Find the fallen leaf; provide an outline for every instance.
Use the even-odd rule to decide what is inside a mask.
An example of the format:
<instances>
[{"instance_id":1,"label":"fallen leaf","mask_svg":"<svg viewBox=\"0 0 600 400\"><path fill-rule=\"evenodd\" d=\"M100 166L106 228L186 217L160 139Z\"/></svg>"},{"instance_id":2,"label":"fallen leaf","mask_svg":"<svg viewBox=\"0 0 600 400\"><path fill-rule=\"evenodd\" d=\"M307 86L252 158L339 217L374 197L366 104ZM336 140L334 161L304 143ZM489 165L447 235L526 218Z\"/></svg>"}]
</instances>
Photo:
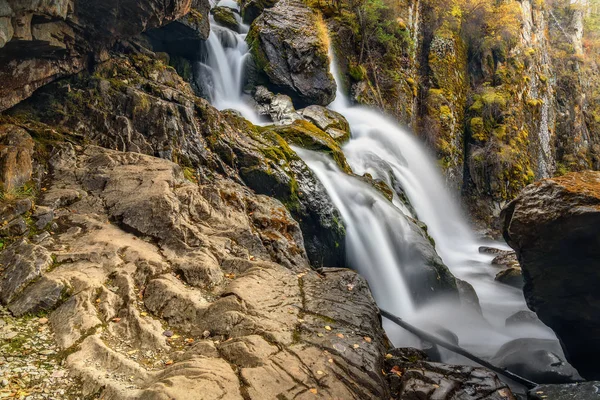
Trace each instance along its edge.
<instances>
[{"instance_id":1,"label":"fallen leaf","mask_svg":"<svg viewBox=\"0 0 600 400\"><path fill-rule=\"evenodd\" d=\"M344 338L344 335L340 333L336 335L338 336L336 337L340 338Z\"/></svg>"},{"instance_id":2,"label":"fallen leaf","mask_svg":"<svg viewBox=\"0 0 600 400\"><path fill-rule=\"evenodd\" d=\"M165 365L168 366L173 364L174 362L173 360L169 360L165 362Z\"/></svg>"},{"instance_id":3,"label":"fallen leaf","mask_svg":"<svg viewBox=\"0 0 600 400\"><path fill-rule=\"evenodd\" d=\"M318 337L322 337L325 336L321 333L318 333L317 335Z\"/></svg>"},{"instance_id":4,"label":"fallen leaf","mask_svg":"<svg viewBox=\"0 0 600 400\"><path fill-rule=\"evenodd\" d=\"M331 358L329 359L328 360L329 363L333 363L335 361Z\"/></svg>"},{"instance_id":5,"label":"fallen leaf","mask_svg":"<svg viewBox=\"0 0 600 400\"><path fill-rule=\"evenodd\" d=\"M310 392L314 394L317 394L318 393L317 389L313 388L309 389Z\"/></svg>"},{"instance_id":6,"label":"fallen leaf","mask_svg":"<svg viewBox=\"0 0 600 400\"><path fill-rule=\"evenodd\" d=\"M354 344L353 346L356 350L357 349L360 347L358 344Z\"/></svg>"},{"instance_id":7,"label":"fallen leaf","mask_svg":"<svg viewBox=\"0 0 600 400\"><path fill-rule=\"evenodd\" d=\"M112 319L112 323L113 322L117 323L121 321L121 318L117 317L116 317Z\"/></svg>"},{"instance_id":8,"label":"fallen leaf","mask_svg":"<svg viewBox=\"0 0 600 400\"><path fill-rule=\"evenodd\" d=\"M403 373L399 366L393 366L393 367L390 372L397 375L398 376L402 376L402 372Z\"/></svg>"},{"instance_id":9,"label":"fallen leaf","mask_svg":"<svg viewBox=\"0 0 600 400\"><path fill-rule=\"evenodd\" d=\"M369 337L366 337L365 335L364 339L367 343L371 343L372 341L373 340Z\"/></svg>"},{"instance_id":10,"label":"fallen leaf","mask_svg":"<svg viewBox=\"0 0 600 400\"><path fill-rule=\"evenodd\" d=\"M145 317L149 314L146 312L142 312L139 314L143 317Z\"/></svg>"},{"instance_id":11,"label":"fallen leaf","mask_svg":"<svg viewBox=\"0 0 600 400\"><path fill-rule=\"evenodd\" d=\"M322 375L325 373L323 371L319 370L317 372L318 375Z\"/></svg>"},{"instance_id":12,"label":"fallen leaf","mask_svg":"<svg viewBox=\"0 0 600 400\"><path fill-rule=\"evenodd\" d=\"M387 359L390 359L394 357L392 355L388 353L388 354L385 355L386 360Z\"/></svg>"},{"instance_id":13,"label":"fallen leaf","mask_svg":"<svg viewBox=\"0 0 600 400\"><path fill-rule=\"evenodd\" d=\"M330 331L333 329L329 326L325 326L325 328L324 326L325 330Z\"/></svg>"}]
</instances>

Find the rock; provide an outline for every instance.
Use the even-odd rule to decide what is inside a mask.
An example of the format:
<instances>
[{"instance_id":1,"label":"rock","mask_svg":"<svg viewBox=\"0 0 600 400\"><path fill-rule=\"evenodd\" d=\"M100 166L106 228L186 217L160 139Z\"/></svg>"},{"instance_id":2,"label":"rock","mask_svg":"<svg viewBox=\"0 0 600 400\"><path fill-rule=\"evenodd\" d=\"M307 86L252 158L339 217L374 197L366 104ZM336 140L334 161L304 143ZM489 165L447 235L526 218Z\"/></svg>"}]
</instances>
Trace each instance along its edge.
<instances>
[{"instance_id":1,"label":"rock","mask_svg":"<svg viewBox=\"0 0 600 400\"><path fill-rule=\"evenodd\" d=\"M184 57L188 60L195 60L198 55L198 49L208 37L210 33L210 23L209 19L210 3L208 0L193 0L191 3L192 6L189 13L173 22L166 25L147 30L143 34L143 38L148 38L150 43L142 43L142 46L152 50L158 53L163 52L172 57L176 56L180 57ZM190 77L183 77L187 80ZM139 35L136 39L140 39Z\"/></svg>"},{"instance_id":2,"label":"rock","mask_svg":"<svg viewBox=\"0 0 600 400\"><path fill-rule=\"evenodd\" d=\"M386 378L392 392L392 399L434 399L439 400L464 399L477 399L496 400L515 399L509 387L505 384L493 373L482 368L477 368L466 366L455 366L429 362L426 355L418 350L408 348L392 349L385 361L385 368Z\"/></svg>"},{"instance_id":3,"label":"rock","mask_svg":"<svg viewBox=\"0 0 600 400\"><path fill-rule=\"evenodd\" d=\"M271 92L264 86L258 86L255 91L254 98L258 105L258 114L267 116L278 125L287 125L292 123L297 120L302 118L300 114L296 112L292 100L289 96L281 94L276 95Z\"/></svg>"},{"instance_id":4,"label":"rock","mask_svg":"<svg viewBox=\"0 0 600 400\"><path fill-rule=\"evenodd\" d=\"M33 315L42 312L48 312L53 310L58 307L63 299L67 294L67 287L61 282L43 277L30 285L9 304L8 308L14 316L19 317L25 315Z\"/></svg>"},{"instance_id":5,"label":"rock","mask_svg":"<svg viewBox=\"0 0 600 400\"><path fill-rule=\"evenodd\" d=\"M22 186L32 178L33 170L33 159L34 143L30 135L23 129L13 125L0 125L0 185L6 191L10 191Z\"/></svg>"},{"instance_id":6,"label":"rock","mask_svg":"<svg viewBox=\"0 0 600 400\"><path fill-rule=\"evenodd\" d=\"M555 340L537 339L517 339L503 345L498 351L491 361L495 365L507 369L516 374L538 383L566 383L577 382L582 380L578 373L571 365L567 363L559 343Z\"/></svg>"},{"instance_id":7,"label":"rock","mask_svg":"<svg viewBox=\"0 0 600 400\"><path fill-rule=\"evenodd\" d=\"M524 292L529 308L536 312L541 321L554 330L561 341L568 360L586 379L594 379L600 376L595 360L600 356L600 322L597 317L600 312L600 302L595 301L600 278L596 260L600 258L600 239L597 228L600 221L600 173L588 171L540 181L525 188L521 194L503 210L504 236L507 242L517 253L525 281Z\"/></svg>"},{"instance_id":8,"label":"rock","mask_svg":"<svg viewBox=\"0 0 600 400\"><path fill-rule=\"evenodd\" d=\"M514 287L518 289L522 289L524 285L522 271L520 267L513 267L500 272L496 275L495 280L501 283Z\"/></svg>"},{"instance_id":9,"label":"rock","mask_svg":"<svg viewBox=\"0 0 600 400\"><path fill-rule=\"evenodd\" d=\"M506 319L505 324L508 327L513 326L517 326L523 324L530 324L539 325L545 327L545 325L540 321L535 313L531 311L527 310L523 310L517 312L511 316Z\"/></svg>"},{"instance_id":10,"label":"rock","mask_svg":"<svg viewBox=\"0 0 600 400\"><path fill-rule=\"evenodd\" d=\"M248 24L252 23L255 19L259 17L260 15L265 9L273 7L277 2L279 0L244 0L240 2L241 10L244 22Z\"/></svg>"},{"instance_id":11,"label":"rock","mask_svg":"<svg viewBox=\"0 0 600 400\"><path fill-rule=\"evenodd\" d=\"M3 269L0 278L0 302L6 305L15 299L25 288L29 284L36 279L41 276L42 272L51 266L53 262L51 255L46 249L40 246L28 243L26 239L21 239L3 250L0 254L0 265Z\"/></svg>"},{"instance_id":12,"label":"rock","mask_svg":"<svg viewBox=\"0 0 600 400\"><path fill-rule=\"evenodd\" d=\"M600 388L600 382L586 382L582 383L555 385L541 385L529 390L527 399L531 400L595 400L599 398Z\"/></svg>"},{"instance_id":13,"label":"rock","mask_svg":"<svg viewBox=\"0 0 600 400\"><path fill-rule=\"evenodd\" d=\"M297 120L292 123L293 124L273 127L272 130L285 139L290 143L300 146L307 149L329 153L341 169L347 172L352 172L340 147L330 136L310 122L302 120Z\"/></svg>"},{"instance_id":14,"label":"rock","mask_svg":"<svg viewBox=\"0 0 600 400\"><path fill-rule=\"evenodd\" d=\"M0 24L0 41L3 45L0 49L0 79L3 83L0 93L0 111L10 108L22 100L30 96L35 90L52 81L83 70L93 58L94 53L99 54L117 40L136 35L147 29L167 24L187 14L190 10L190 0L171 0L166 2L155 0L143 3L134 0L102 2L96 1L64 0L49 2L8 0L4 2L6 10L1 17L10 17L10 21L4 18Z\"/></svg>"},{"instance_id":15,"label":"rock","mask_svg":"<svg viewBox=\"0 0 600 400\"><path fill-rule=\"evenodd\" d=\"M215 22L222 26L223 26L236 32L240 32L240 24L238 21L236 14L232 8L218 6L211 9L211 13L215 20Z\"/></svg>"},{"instance_id":16,"label":"rock","mask_svg":"<svg viewBox=\"0 0 600 400\"><path fill-rule=\"evenodd\" d=\"M54 213L52 208L48 207L41 206L37 206L34 211L32 215L36 220L35 224L37 229L42 230L52 222L54 218Z\"/></svg>"},{"instance_id":17,"label":"rock","mask_svg":"<svg viewBox=\"0 0 600 400\"><path fill-rule=\"evenodd\" d=\"M496 265L501 266L508 268L516 268L521 269L515 252L505 252L495 257L492 261L492 265Z\"/></svg>"},{"instance_id":18,"label":"rock","mask_svg":"<svg viewBox=\"0 0 600 400\"><path fill-rule=\"evenodd\" d=\"M294 101L306 105L315 104L325 106L334 100L336 92L336 83L329 71L329 60L326 28L315 12L298 0L282 0L272 8L265 10L261 16L253 22L248 38L257 68L265 74L270 84L280 92L290 95Z\"/></svg>"},{"instance_id":19,"label":"rock","mask_svg":"<svg viewBox=\"0 0 600 400\"><path fill-rule=\"evenodd\" d=\"M313 105L298 111L299 114L307 120L312 123L320 129L324 131L338 143L342 143L346 141L350 138L350 127L344 116L336 112L321 106Z\"/></svg>"}]
</instances>

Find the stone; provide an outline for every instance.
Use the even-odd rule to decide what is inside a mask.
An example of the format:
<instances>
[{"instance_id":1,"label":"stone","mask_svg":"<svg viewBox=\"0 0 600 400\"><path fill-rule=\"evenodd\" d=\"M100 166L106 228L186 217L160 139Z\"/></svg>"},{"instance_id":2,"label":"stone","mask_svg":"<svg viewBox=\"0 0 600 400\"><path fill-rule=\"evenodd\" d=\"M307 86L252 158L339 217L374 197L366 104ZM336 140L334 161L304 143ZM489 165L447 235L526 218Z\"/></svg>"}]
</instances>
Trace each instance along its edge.
<instances>
[{"instance_id":1,"label":"stone","mask_svg":"<svg viewBox=\"0 0 600 400\"><path fill-rule=\"evenodd\" d=\"M484 369L469 366L447 365L428 361L426 354L419 350L408 348L398 348L390 351L385 360L384 371L394 399L425 399L448 400L457 399L514 400L515 398L508 386L504 383L493 373Z\"/></svg>"},{"instance_id":2,"label":"stone","mask_svg":"<svg viewBox=\"0 0 600 400\"><path fill-rule=\"evenodd\" d=\"M252 23L255 19L259 17L260 15L265 9L273 7L277 2L279 0L244 0L240 2L240 6L244 22L248 24Z\"/></svg>"},{"instance_id":3,"label":"stone","mask_svg":"<svg viewBox=\"0 0 600 400\"><path fill-rule=\"evenodd\" d=\"M17 317L36 314L42 312L48 312L57 308L67 291L67 287L61 282L42 277L42 278L31 284L8 305L8 309Z\"/></svg>"},{"instance_id":4,"label":"stone","mask_svg":"<svg viewBox=\"0 0 600 400\"><path fill-rule=\"evenodd\" d=\"M33 160L34 142L30 135L23 129L13 125L0 125L0 185L6 191L10 191L19 188L32 179L33 169Z\"/></svg>"},{"instance_id":5,"label":"stone","mask_svg":"<svg viewBox=\"0 0 600 400\"><path fill-rule=\"evenodd\" d=\"M248 38L254 60L258 69L267 77L269 84L281 92L290 96L296 103L307 105L314 104L326 106L334 100L336 93L336 83L329 71L329 60L326 28L323 22L315 12L298 0L282 0L273 7L265 10L260 17L253 22Z\"/></svg>"},{"instance_id":6,"label":"stone","mask_svg":"<svg viewBox=\"0 0 600 400\"><path fill-rule=\"evenodd\" d=\"M501 271L496 275L495 280L501 283L514 287L518 289L522 289L524 285L522 271L520 267L514 267Z\"/></svg>"},{"instance_id":7,"label":"stone","mask_svg":"<svg viewBox=\"0 0 600 400\"><path fill-rule=\"evenodd\" d=\"M523 310L517 312L506 319L505 324L508 327L512 326L516 326L524 324L529 324L538 325L544 327L546 327L539 319L535 313L531 311L527 310Z\"/></svg>"},{"instance_id":8,"label":"stone","mask_svg":"<svg viewBox=\"0 0 600 400\"><path fill-rule=\"evenodd\" d=\"M334 111L318 105L312 105L297 112L305 119L311 122L320 129L324 131L338 143L342 143L350 139L350 127L344 116Z\"/></svg>"},{"instance_id":9,"label":"stone","mask_svg":"<svg viewBox=\"0 0 600 400\"><path fill-rule=\"evenodd\" d=\"M517 253L525 281L524 292L529 308L536 312L541 321L554 330L561 341L568 361L587 379L594 379L600 376L595 360L600 356L600 322L597 317L600 312L600 302L596 301L600 279L597 262L600 257L600 239L597 228L600 221L600 173L588 171L540 181L524 189L521 194L501 212L504 223L503 233L507 242Z\"/></svg>"},{"instance_id":10,"label":"stone","mask_svg":"<svg viewBox=\"0 0 600 400\"><path fill-rule=\"evenodd\" d=\"M537 383L567 383L578 382L583 380L576 370L567 362L558 341L545 339L517 339L507 343L501 347L491 361L491 363L501 368L505 368L514 373Z\"/></svg>"},{"instance_id":11,"label":"stone","mask_svg":"<svg viewBox=\"0 0 600 400\"><path fill-rule=\"evenodd\" d=\"M527 395L529 400L595 400L599 398L600 388L600 382L595 382L589 382L569 384L540 385L530 390Z\"/></svg>"},{"instance_id":12,"label":"stone","mask_svg":"<svg viewBox=\"0 0 600 400\"><path fill-rule=\"evenodd\" d=\"M29 243L26 239L22 239L9 246L0 253L0 265L3 269L0 279L0 302L6 305L15 299L25 288L30 283L41 276L42 272L49 268L52 264L53 260L50 253L43 247Z\"/></svg>"},{"instance_id":13,"label":"stone","mask_svg":"<svg viewBox=\"0 0 600 400\"><path fill-rule=\"evenodd\" d=\"M220 25L236 32L240 32L240 24L238 21L238 17L233 9L226 7L218 6L211 9L211 13L214 18L216 23Z\"/></svg>"}]
</instances>

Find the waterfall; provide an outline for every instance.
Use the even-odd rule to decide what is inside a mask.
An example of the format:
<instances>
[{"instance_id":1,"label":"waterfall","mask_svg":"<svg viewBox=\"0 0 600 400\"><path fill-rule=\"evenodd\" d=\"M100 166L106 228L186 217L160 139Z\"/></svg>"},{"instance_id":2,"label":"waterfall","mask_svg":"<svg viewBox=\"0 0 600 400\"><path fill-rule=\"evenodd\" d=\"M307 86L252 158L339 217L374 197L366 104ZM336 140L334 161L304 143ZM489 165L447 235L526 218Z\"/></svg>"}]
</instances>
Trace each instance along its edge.
<instances>
[{"instance_id":1,"label":"waterfall","mask_svg":"<svg viewBox=\"0 0 600 400\"><path fill-rule=\"evenodd\" d=\"M233 31L216 23L212 15L210 16L211 30L206 43L207 59L205 63L200 62L195 70L199 76L195 77L196 82L203 81L203 72L208 71L210 75L212 86L209 90L211 103L220 110L233 109L239 112L247 119L257 124L260 120L253 108L249 105L249 101L242 91L243 82L246 62L249 56L249 48L246 42L246 36L250 26L243 23L239 13L239 7L236 2L229 0L223 0L217 4L221 7L227 7L233 10L239 26L239 33Z\"/></svg>"},{"instance_id":2,"label":"waterfall","mask_svg":"<svg viewBox=\"0 0 600 400\"><path fill-rule=\"evenodd\" d=\"M498 270L491 265L492 256L478 253L480 245L491 245L477 240L465 220L459 207L447 191L436 163L414 136L377 111L359 106L352 106L341 90L339 75L332 61L332 74L338 83L338 94L330 108L344 115L350 124L352 138L342 147L348 161L356 175L369 174L404 192L413 208L407 207L397 195L391 203L369 184L340 170L333 160L326 155L299 148L294 148L321 182L341 214L347 233L348 259L354 269L367 278L378 305L420 327L433 333L441 326L458 335L461 345L482 356L491 356L505 343L517 338L555 338L552 331L534 324L510 328L505 326L506 318L518 311L527 309L522 291L497 283L494 279ZM462 307L454 302L443 301L417 307L412 297L407 278L421 270L423 260L413 256L417 233L411 226L409 218L419 219L425 223L436 244L436 250L455 276L472 284L478 294L484 316L467 307ZM243 41L245 34L238 34L214 24L208 41L209 57L207 64L211 71L214 84L213 104L219 109L234 108L253 122L259 119L242 93L241 86L244 63L249 50ZM394 325L384 322L384 326L395 345L418 346L417 340ZM491 243L495 247L509 248L503 243Z\"/></svg>"}]
</instances>

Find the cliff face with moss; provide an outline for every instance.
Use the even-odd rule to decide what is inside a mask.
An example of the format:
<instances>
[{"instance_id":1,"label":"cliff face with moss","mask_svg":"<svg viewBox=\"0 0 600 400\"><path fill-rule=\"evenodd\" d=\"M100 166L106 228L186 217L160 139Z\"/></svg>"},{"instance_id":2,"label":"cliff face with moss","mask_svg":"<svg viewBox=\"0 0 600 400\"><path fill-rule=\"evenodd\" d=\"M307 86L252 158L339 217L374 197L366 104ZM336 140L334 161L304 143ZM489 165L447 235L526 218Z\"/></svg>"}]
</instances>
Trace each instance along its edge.
<instances>
[{"instance_id":1,"label":"cliff face with moss","mask_svg":"<svg viewBox=\"0 0 600 400\"><path fill-rule=\"evenodd\" d=\"M411 128L428 143L446 174L449 186L462 195L476 219L487 225L493 224L501 208L525 186L537 179L583 169L598 168L600 129L599 13L597 1L566 2L561 0L541 1L517 1L459 0L444 2L429 0L405 0L398 2L353 0L324 5L314 2L324 12L333 31L338 58L347 76L347 86L356 101L380 107Z\"/></svg>"}]
</instances>

